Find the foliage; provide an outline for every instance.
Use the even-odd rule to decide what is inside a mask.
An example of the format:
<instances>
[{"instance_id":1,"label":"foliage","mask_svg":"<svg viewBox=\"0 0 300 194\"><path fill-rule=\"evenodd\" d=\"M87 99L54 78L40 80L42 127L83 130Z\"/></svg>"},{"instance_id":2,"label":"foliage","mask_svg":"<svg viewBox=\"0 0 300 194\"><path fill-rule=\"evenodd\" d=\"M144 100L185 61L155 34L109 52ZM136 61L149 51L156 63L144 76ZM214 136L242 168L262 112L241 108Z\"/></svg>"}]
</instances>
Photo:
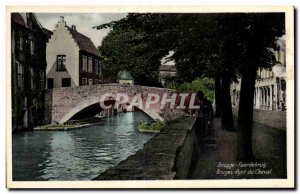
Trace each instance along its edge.
<instances>
[{"instance_id":1,"label":"foliage","mask_svg":"<svg viewBox=\"0 0 300 194\"><path fill-rule=\"evenodd\" d=\"M154 132L159 132L161 129L162 128L165 126L163 123L157 121L157 122L150 123L146 122L140 122L139 128L143 131Z\"/></svg>"},{"instance_id":2,"label":"foliage","mask_svg":"<svg viewBox=\"0 0 300 194\"><path fill-rule=\"evenodd\" d=\"M171 89L175 89L182 92L191 92L195 93L199 91L202 91L209 100L213 101L214 99L215 92L214 91L214 80L210 78L197 78L190 83L186 82L179 84L173 81L174 82L169 82L166 87Z\"/></svg>"},{"instance_id":3,"label":"foliage","mask_svg":"<svg viewBox=\"0 0 300 194\"><path fill-rule=\"evenodd\" d=\"M101 46L99 47L102 57L102 64L104 64L104 70L103 70L105 78L115 79L119 71L124 69L130 72L134 78L135 82L141 85L158 86L158 71L160 63L160 59L163 55L159 51L151 52L147 52L149 48L146 43L137 44L133 44L132 41L143 35L140 32L128 29L126 30L117 30L117 29L110 32L104 39Z\"/></svg>"},{"instance_id":4,"label":"foliage","mask_svg":"<svg viewBox=\"0 0 300 194\"><path fill-rule=\"evenodd\" d=\"M216 71L222 74L224 71L229 72L233 81L241 72L242 67L247 59L245 55L250 42L254 44L258 47L256 54L260 52L260 57L256 57L258 65L262 67L269 67L275 64L274 56L269 48L276 48L275 37L263 29L267 28L271 30L272 26L280 26L284 22L282 14L276 13L215 13L208 14L188 13L129 13L126 18L106 24L97 26L98 29L110 27L115 31L120 31L123 33L128 30L138 32L140 36L132 37L131 41L127 48L131 49L130 45L144 45L146 50L140 49L139 55L146 51L148 54L148 59L152 60L157 57L160 59L172 49L175 53L170 59L175 60L178 78L182 82L186 81L190 82L197 77L209 77L214 78ZM281 36L283 31L279 28L274 28L275 36ZM153 64L147 62L143 65L150 66ZM269 36L259 36L265 34ZM160 55L156 55L157 51ZM265 22L268 19L269 23Z\"/></svg>"},{"instance_id":5,"label":"foliage","mask_svg":"<svg viewBox=\"0 0 300 194\"><path fill-rule=\"evenodd\" d=\"M177 83L179 82L173 81L168 81L170 82L166 82L166 86L164 87L171 89L178 90L178 88L179 88L181 84Z\"/></svg>"},{"instance_id":6,"label":"foliage","mask_svg":"<svg viewBox=\"0 0 300 194\"><path fill-rule=\"evenodd\" d=\"M175 61L177 72L177 82L182 84L173 83L168 86L187 90L191 90L195 87L202 84L201 81L196 81L194 86L192 81L198 77L200 78L207 77L211 78L220 77L221 83L220 89L223 96L222 110L229 110L222 113L222 118L231 112L230 95L230 81L235 80L238 75L242 77L239 113L238 147L242 150L240 153L250 153L245 158L249 158L252 153L251 136L251 132L253 112L253 103L256 72L259 67L269 68L276 64L276 60L271 49L278 49L276 39L285 33L285 17L284 13L209 13L205 14L187 13L129 13L125 19L96 27L99 28L112 27L114 31L117 29L122 30L129 29L137 31L143 35L131 41L133 45L147 45L147 52L153 60L157 56L149 53L153 53L158 52L167 54L170 50L174 51L174 55L169 59Z\"/></svg>"},{"instance_id":7,"label":"foliage","mask_svg":"<svg viewBox=\"0 0 300 194\"><path fill-rule=\"evenodd\" d=\"M63 129L68 129L77 128L81 126L82 125L84 124L50 124L48 125L40 126L35 129L38 130L48 130Z\"/></svg>"}]
</instances>

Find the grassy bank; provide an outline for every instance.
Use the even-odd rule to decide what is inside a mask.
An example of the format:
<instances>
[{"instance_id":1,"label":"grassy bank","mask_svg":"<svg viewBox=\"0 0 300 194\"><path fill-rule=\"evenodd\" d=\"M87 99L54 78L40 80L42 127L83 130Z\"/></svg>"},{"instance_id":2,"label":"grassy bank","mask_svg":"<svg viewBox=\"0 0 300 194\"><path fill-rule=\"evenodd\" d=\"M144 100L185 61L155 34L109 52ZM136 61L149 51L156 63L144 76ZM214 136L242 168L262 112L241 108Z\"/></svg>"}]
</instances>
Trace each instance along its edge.
<instances>
[{"instance_id":1,"label":"grassy bank","mask_svg":"<svg viewBox=\"0 0 300 194\"><path fill-rule=\"evenodd\" d=\"M34 130L41 131L58 131L75 129L79 129L85 127L92 126L98 124L102 122L102 120L101 118L91 117L90 118L86 118L81 120L75 120L69 121L63 124L51 124L35 127Z\"/></svg>"},{"instance_id":2,"label":"grassy bank","mask_svg":"<svg viewBox=\"0 0 300 194\"><path fill-rule=\"evenodd\" d=\"M139 126L139 131L141 132L145 132L156 133L160 132L161 128L163 128L165 125L162 123L157 121L157 122L150 123L146 122L141 122Z\"/></svg>"}]
</instances>

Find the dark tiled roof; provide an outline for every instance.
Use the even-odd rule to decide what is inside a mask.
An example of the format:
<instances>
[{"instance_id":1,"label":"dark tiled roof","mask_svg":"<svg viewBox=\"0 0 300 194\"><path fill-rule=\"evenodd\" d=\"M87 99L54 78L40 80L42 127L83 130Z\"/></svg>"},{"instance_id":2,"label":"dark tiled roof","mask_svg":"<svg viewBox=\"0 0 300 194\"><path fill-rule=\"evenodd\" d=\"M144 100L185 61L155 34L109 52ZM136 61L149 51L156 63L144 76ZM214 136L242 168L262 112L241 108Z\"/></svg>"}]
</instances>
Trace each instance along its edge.
<instances>
[{"instance_id":1,"label":"dark tiled roof","mask_svg":"<svg viewBox=\"0 0 300 194\"><path fill-rule=\"evenodd\" d=\"M12 21L18 24L26 27L26 24L22 16L18 13L13 13L11 14L12 20Z\"/></svg>"},{"instance_id":2,"label":"dark tiled roof","mask_svg":"<svg viewBox=\"0 0 300 194\"><path fill-rule=\"evenodd\" d=\"M45 28L43 28L44 31L48 39L50 39L50 38L53 33L53 32Z\"/></svg>"},{"instance_id":3,"label":"dark tiled roof","mask_svg":"<svg viewBox=\"0 0 300 194\"><path fill-rule=\"evenodd\" d=\"M68 27L68 29L76 42L81 50L91 53L97 56L99 56L99 52L91 40L91 39L80 33L76 30L72 29L73 28Z\"/></svg>"},{"instance_id":4,"label":"dark tiled roof","mask_svg":"<svg viewBox=\"0 0 300 194\"><path fill-rule=\"evenodd\" d=\"M177 71L175 65L161 65L159 68L160 71L164 71L175 72Z\"/></svg>"}]
</instances>

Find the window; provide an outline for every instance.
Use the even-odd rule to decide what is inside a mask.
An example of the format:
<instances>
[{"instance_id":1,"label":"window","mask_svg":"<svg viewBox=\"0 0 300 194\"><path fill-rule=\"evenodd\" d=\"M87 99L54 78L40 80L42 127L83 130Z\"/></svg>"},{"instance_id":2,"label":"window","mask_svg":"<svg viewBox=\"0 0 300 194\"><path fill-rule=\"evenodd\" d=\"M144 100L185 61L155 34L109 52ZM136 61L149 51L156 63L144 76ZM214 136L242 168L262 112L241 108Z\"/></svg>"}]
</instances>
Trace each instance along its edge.
<instances>
[{"instance_id":1,"label":"window","mask_svg":"<svg viewBox=\"0 0 300 194\"><path fill-rule=\"evenodd\" d=\"M100 64L100 60L98 66L99 64L99 75L102 75L102 65Z\"/></svg>"},{"instance_id":2,"label":"window","mask_svg":"<svg viewBox=\"0 0 300 194\"><path fill-rule=\"evenodd\" d=\"M69 78L62 78L61 82L62 80L61 85L63 87L70 87L71 85L71 79Z\"/></svg>"},{"instance_id":3,"label":"window","mask_svg":"<svg viewBox=\"0 0 300 194\"><path fill-rule=\"evenodd\" d=\"M87 85L87 78L83 78L82 81L82 85Z\"/></svg>"},{"instance_id":4,"label":"window","mask_svg":"<svg viewBox=\"0 0 300 194\"><path fill-rule=\"evenodd\" d=\"M95 60L95 73L98 74L99 74L98 61L99 60Z\"/></svg>"},{"instance_id":5,"label":"window","mask_svg":"<svg viewBox=\"0 0 300 194\"><path fill-rule=\"evenodd\" d=\"M53 78L47 78L47 88L49 89L53 89Z\"/></svg>"},{"instance_id":6,"label":"window","mask_svg":"<svg viewBox=\"0 0 300 194\"><path fill-rule=\"evenodd\" d=\"M19 31L19 50L22 51L23 49L23 35L22 31Z\"/></svg>"},{"instance_id":7,"label":"window","mask_svg":"<svg viewBox=\"0 0 300 194\"><path fill-rule=\"evenodd\" d=\"M95 80L95 84L98 84L98 80L96 78Z\"/></svg>"},{"instance_id":8,"label":"window","mask_svg":"<svg viewBox=\"0 0 300 194\"><path fill-rule=\"evenodd\" d=\"M283 54L282 59L282 61L281 61L284 66L286 66L286 52L281 53Z\"/></svg>"},{"instance_id":9,"label":"window","mask_svg":"<svg viewBox=\"0 0 300 194\"><path fill-rule=\"evenodd\" d=\"M85 71L86 73L87 69L87 57L83 55L83 63L82 61L83 67L83 71Z\"/></svg>"},{"instance_id":10,"label":"window","mask_svg":"<svg viewBox=\"0 0 300 194\"><path fill-rule=\"evenodd\" d=\"M32 90L36 89L35 88L34 76L34 72L33 67L30 67L30 85Z\"/></svg>"},{"instance_id":11,"label":"window","mask_svg":"<svg viewBox=\"0 0 300 194\"><path fill-rule=\"evenodd\" d=\"M30 51L31 55L34 55L34 48L35 50L34 45L34 38L31 34L29 37L30 47Z\"/></svg>"},{"instance_id":12,"label":"window","mask_svg":"<svg viewBox=\"0 0 300 194\"><path fill-rule=\"evenodd\" d=\"M88 72L93 72L93 59L89 57L88 60Z\"/></svg>"},{"instance_id":13,"label":"window","mask_svg":"<svg viewBox=\"0 0 300 194\"><path fill-rule=\"evenodd\" d=\"M23 64L20 63L16 61L17 71L17 84L19 89L23 90L24 88L24 68Z\"/></svg>"},{"instance_id":14,"label":"window","mask_svg":"<svg viewBox=\"0 0 300 194\"><path fill-rule=\"evenodd\" d=\"M93 79L89 79L89 85L93 85Z\"/></svg>"},{"instance_id":15,"label":"window","mask_svg":"<svg viewBox=\"0 0 300 194\"><path fill-rule=\"evenodd\" d=\"M57 69L55 70L60 71L66 71L66 66L65 68L66 60L66 55L57 55Z\"/></svg>"},{"instance_id":16,"label":"window","mask_svg":"<svg viewBox=\"0 0 300 194\"><path fill-rule=\"evenodd\" d=\"M281 62L281 53L279 49L277 52L277 57L278 55L277 60L279 62Z\"/></svg>"}]
</instances>

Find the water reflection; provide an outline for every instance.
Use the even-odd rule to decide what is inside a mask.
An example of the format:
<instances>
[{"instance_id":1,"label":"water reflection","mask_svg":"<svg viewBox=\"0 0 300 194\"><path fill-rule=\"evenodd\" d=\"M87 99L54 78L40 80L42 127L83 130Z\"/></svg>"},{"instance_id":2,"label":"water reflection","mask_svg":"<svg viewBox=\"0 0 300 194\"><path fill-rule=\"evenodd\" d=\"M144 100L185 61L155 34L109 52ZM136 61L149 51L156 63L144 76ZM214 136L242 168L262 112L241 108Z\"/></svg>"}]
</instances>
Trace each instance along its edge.
<instances>
[{"instance_id":1,"label":"water reflection","mask_svg":"<svg viewBox=\"0 0 300 194\"><path fill-rule=\"evenodd\" d=\"M21 133L13 135L13 179L16 180L90 180L98 175L99 173L123 160L141 148L145 142L149 140L152 136L151 134L143 134L138 131L139 121L150 121L151 119L141 112L125 113L109 118L104 118L102 123L98 126L94 126L87 128L72 131L32 132Z\"/></svg>"}]
</instances>

